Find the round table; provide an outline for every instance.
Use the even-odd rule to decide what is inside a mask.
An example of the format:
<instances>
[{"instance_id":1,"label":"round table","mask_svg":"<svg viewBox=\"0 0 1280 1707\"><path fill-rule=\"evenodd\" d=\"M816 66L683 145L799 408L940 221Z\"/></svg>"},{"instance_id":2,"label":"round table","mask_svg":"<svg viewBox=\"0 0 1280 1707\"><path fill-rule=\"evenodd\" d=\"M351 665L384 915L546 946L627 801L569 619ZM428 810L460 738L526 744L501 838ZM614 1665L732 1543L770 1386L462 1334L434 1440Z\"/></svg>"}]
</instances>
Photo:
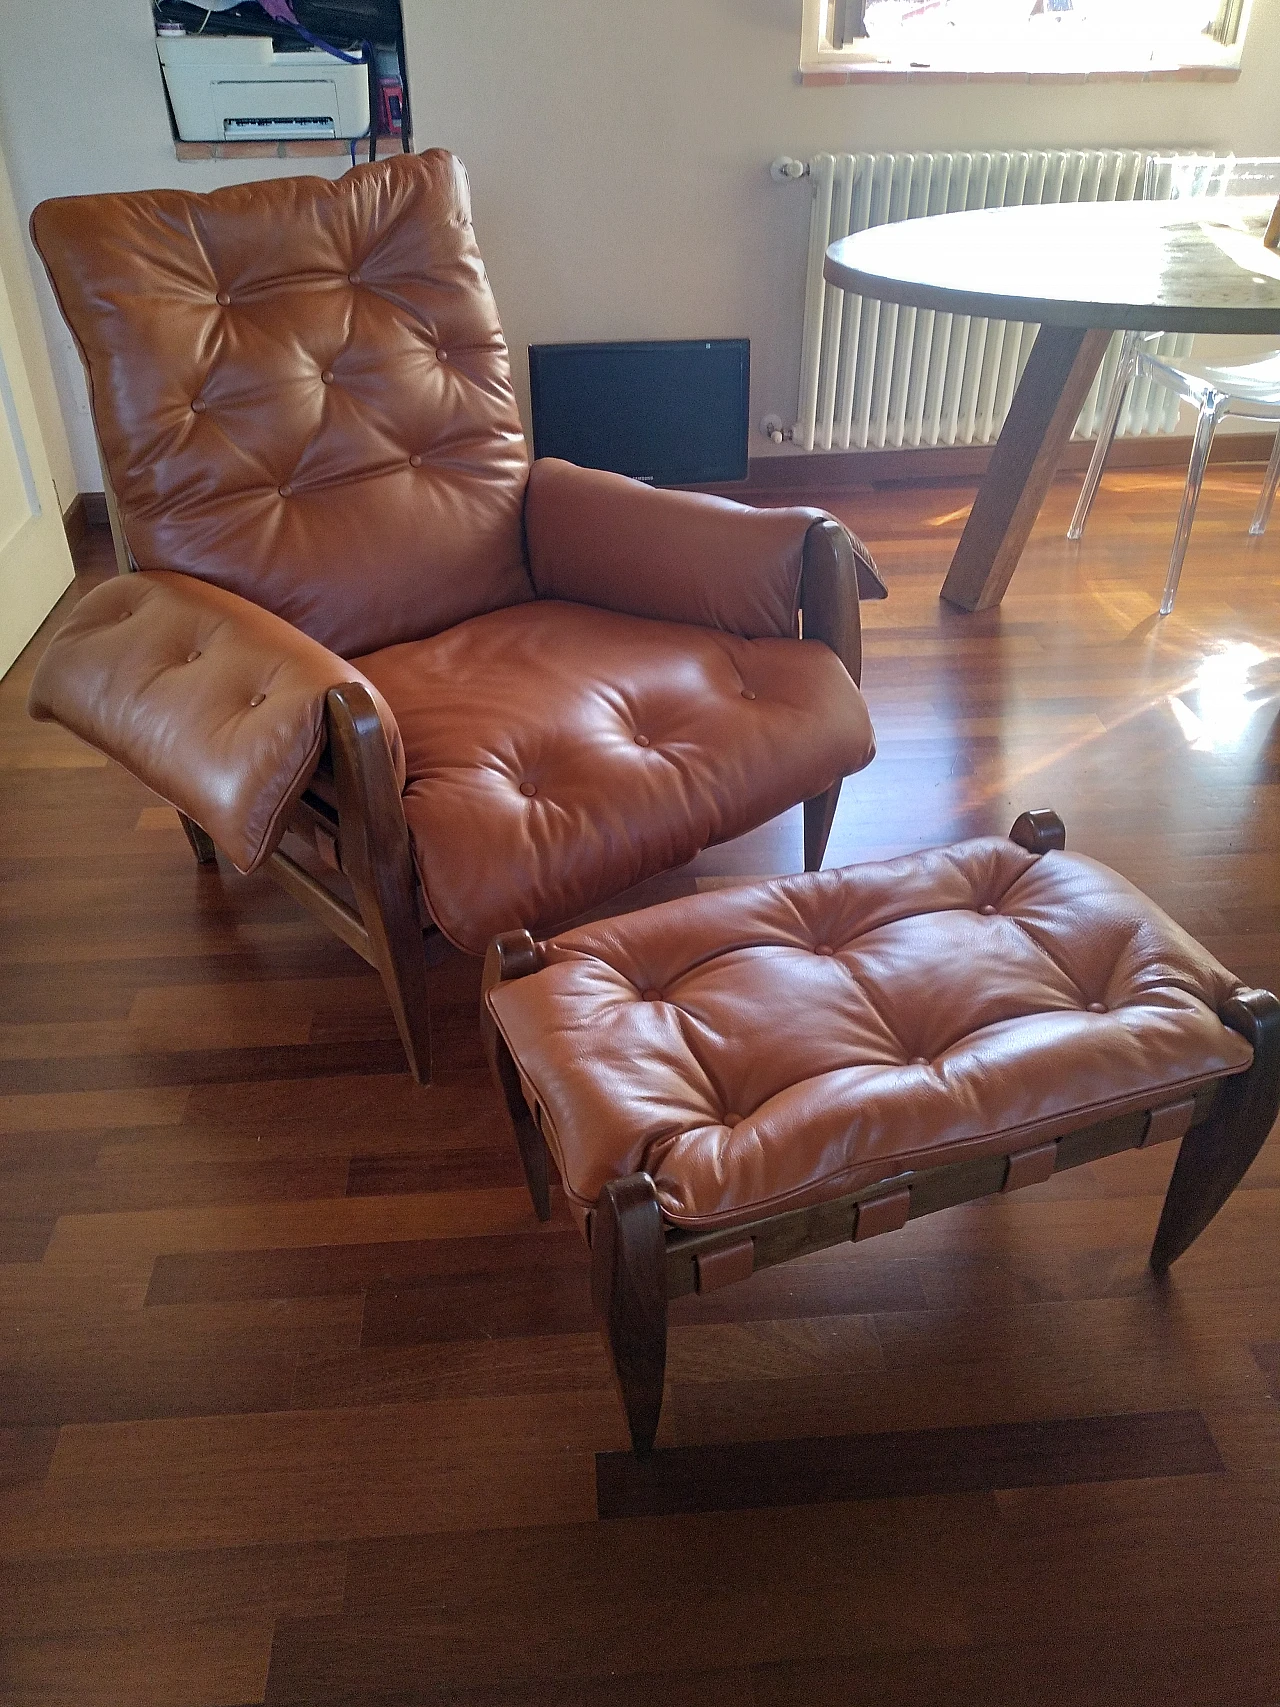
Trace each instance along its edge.
<instances>
[{"instance_id":1,"label":"round table","mask_svg":"<svg viewBox=\"0 0 1280 1707\"><path fill-rule=\"evenodd\" d=\"M1000 603L1114 330L1280 334L1280 256L1261 242L1273 204L1270 197L1218 197L1164 202L1073 203L973 211L916 219L869 229L831 244L823 272L830 283L862 295L925 309L1036 323L1040 329L941 591L948 602L971 612Z\"/></svg>"}]
</instances>

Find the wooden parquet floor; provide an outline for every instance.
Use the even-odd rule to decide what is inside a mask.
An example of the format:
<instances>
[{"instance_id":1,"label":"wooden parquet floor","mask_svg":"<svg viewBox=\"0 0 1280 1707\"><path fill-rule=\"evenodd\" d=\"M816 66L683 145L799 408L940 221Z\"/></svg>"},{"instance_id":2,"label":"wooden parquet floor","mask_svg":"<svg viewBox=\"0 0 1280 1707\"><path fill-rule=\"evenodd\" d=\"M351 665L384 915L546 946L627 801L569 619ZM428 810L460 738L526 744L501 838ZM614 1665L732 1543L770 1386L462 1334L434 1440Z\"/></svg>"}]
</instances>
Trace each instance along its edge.
<instances>
[{"instance_id":1,"label":"wooden parquet floor","mask_svg":"<svg viewBox=\"0 0 1280 1707\"><path fill-rule=\"evenodd\" d=\"M378 980L267 880L196 868L173 813L112 765L22 711L39 638L0 688L0 1701L12 1707L533 1707L1015 1704L1263 1707L1280 1702L1280 1145L1275 1137L1218 1219L1159 1287L1144 1266L1174 1148L1116 1158L676 1305L661 1444L683 1453L676 1496L636 1481L619 1459L626 1433L588 1317L585 1252L562 1209L538 1226L481 1057L476 966L455 956L435 971L438 1083L421 1091L407 1078ZM837 507L877 550L892 598L866 608L866 681L880 756L846 787L829 864L1005 829L1023 806L1055 805L1073 847L1115 864L1249 982L1280 988L1280 535L1247 541L1254 472L1211 472L1174 616L1155 616L1181 480L1170 473L1110 477L1081 548L1062 539L1075 489L1057 486L1002 609L964 618L935 597L970 495L963 487L859 493ZM796 814L702 860L690 876L796 870L801 834ZM98 539L83 554L86 579L109 562Z\"/></svg>"}]
</instances>

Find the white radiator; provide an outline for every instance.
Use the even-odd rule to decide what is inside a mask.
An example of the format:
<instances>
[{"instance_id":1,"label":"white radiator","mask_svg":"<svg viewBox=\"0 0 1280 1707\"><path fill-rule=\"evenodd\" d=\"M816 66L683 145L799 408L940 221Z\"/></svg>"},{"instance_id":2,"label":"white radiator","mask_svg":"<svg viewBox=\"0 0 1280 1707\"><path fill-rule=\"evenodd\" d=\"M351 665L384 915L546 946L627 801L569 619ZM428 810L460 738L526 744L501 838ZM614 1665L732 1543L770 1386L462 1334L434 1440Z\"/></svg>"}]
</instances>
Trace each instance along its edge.
<instances>
[{"instance_id":1,"label":"white radiator","mask_svg":"<svg viewBox=\"0 0 1280 1707\"><path fill-rule=\"evenodd\" d=\"M992 443L998 436L1036 332L1035 326L905 307L843 292L822 280L826 247L841 237L882 223L968 209L1060 202L1140 199L1148 151L1074 151L818 155L808 164L813 196L807 271L798 419L792 437L804 450ZM1171 431L1177 422L1177 399L1169 389L1139 379L1132 387L1118 426L1122 435ZM1114 373L1120 338L1116 334L1076 425L1076 435L1091 436ZM1161 353L1188 354L1192 335L1179 333L1161 340Z\"/></svg>"}]
</instances>

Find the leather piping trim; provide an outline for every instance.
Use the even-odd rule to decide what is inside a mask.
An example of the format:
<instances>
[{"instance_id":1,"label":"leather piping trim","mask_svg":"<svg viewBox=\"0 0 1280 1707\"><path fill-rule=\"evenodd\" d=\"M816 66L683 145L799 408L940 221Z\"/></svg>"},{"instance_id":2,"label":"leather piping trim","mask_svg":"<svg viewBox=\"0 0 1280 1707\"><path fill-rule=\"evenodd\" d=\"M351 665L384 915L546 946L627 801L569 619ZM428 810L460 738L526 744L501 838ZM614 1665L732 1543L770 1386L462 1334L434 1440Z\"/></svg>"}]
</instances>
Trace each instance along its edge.
<instances>
[{"instance_id":1,"label":"leather piping trim","mask_svg":"<svg viewBox=\"0 0 1280 1707\"><path fill-rule=\"evenodd\" d=\"M1023 1146L1020 1141L1028 1136L1048 1141L1066 1136L1079 1126L1091 1124L1096 1119L1150 1110L1152 1096L1183 1090L1191 1093L1220 1080L1248 1071L1250 1062L1243 1065L1164 1084L1129 1098L1078 1105L1068 1116L980 1135L949 1148L946 1161L978 1160L984 1145L993 1156ZM659 1187L659 1201L665 1222L682 1229L699 1230L726 1228L793 1207L804 1207L842 1193L829 1188L867 1166L862 1162L825 1177L818 1196L812 1184L721 1215L700 1217L669 1212ZM897 1153L893 1158L894 1174L921 1171L919 1163L934 1153L928 1150ZM880 1181L873 1178L866 1183L868 1191ZM582 1202L565 1186L566 1194Z\"/></svg>"}]
</instances>

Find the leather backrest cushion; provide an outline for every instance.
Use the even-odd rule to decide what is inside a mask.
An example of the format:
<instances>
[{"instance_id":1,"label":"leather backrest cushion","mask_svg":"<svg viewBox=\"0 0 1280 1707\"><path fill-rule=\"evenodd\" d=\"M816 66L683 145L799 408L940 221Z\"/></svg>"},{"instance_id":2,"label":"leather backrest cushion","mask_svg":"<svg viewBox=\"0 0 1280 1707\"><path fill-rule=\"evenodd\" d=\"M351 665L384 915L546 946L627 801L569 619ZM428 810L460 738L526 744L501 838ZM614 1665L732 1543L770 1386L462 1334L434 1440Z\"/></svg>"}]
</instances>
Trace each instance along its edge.
<instances>
[{"instance_id":1,"label":"leather backrest cushion","mask_svg":"<svg viewBox=\"0 0 1280 1707\"><path fill-rule=\"evenodd\" d=\"M341 656L352 656L440 631L469 616L533 596L524 561L522 510L527 461L500 323L472 230L466 172L446 151L357 166L339 179L282 178L197 194L170 190L58 199L35 209L31 230L86 365L97 428L131 552L140 568L183 571L220 585L272 611Z\"/></svg>"}]
</instances>

